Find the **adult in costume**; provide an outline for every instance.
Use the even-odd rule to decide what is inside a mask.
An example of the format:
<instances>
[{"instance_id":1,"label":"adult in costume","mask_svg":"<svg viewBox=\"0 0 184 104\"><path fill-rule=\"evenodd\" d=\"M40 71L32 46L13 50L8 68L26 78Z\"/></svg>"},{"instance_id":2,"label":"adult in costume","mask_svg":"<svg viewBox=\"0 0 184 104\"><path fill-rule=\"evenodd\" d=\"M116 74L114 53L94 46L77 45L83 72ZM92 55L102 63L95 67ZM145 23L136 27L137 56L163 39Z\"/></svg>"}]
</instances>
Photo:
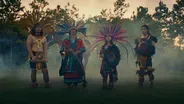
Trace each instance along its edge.
<instances>
[{"instance_id":1,"label":"adult in costume","mask_svg":"<svg viewBox=\"0 0 184 104\"><path fill-rule=\"evenodd\" d=\"M49 77L47 67L46 61L47 57L47 50L48 46L47 45L47 41L44 35L43 36L43 32L41 28L40 24L35 24L31 31L31 34L28 36L27 41L27 49L29 53L30 62L30 66L32 70L31 73L32 88L33 87L35 88L38 87L37 78L36 79L36 74L39 69L41 69L43 74L43 78L45 83L45 87L50 87L49 81Z\"/></svg>"},{"instance_id":2,"label":"adult in costume","mask_svg":"<svg viewBox=\"0 0 184 104\"><path fill-rule=\"evenodd\" d=\"M135 43L136 45L135 50L137 57L136 65L137 64L138 64L140 68L137 72L137 73L139 76L139 86L142 87L143 87L144 77L146 75L150 76L149 77L150 85L153 86L154 75L153 74L154 68L152 68L152 57L155 53L155 45L157 42L157 38L153 36L150 34L148 25L144 25L141 27L142 31L142 36L138 39L136 39Z\"/></svg>"},{"instance_id":3,"label":"adult in costume","mask_svg":"<svg viewBox=\"0 0 184 104\"><path fill-rule=\"evenodd\" d=\"M100 70L101 75L103 79L103 84L102 88L104 89L108 88L112 89L114 86L114 82L116 82L118 80L117 67L118 66L121 59L120 51L119 49L114 42L119 43L123 46L122 42L128 42L124 39L128 37L123 34L127 32L126 31L120 28L122 27L120 26L116 24L117 25L108 25L102 26L102 28L96 35L92 36L96 38L96 39L93 45L92 44L92 49L94 49L99 43L104 42L106 43L101 47L100 54L101 59L102 57L102 62ZM109 84L107 84L107 80L109 76Z\"/></svg>"},{"instance_id":4,"label":"adult in costume","mask_svg":"<svg viewBox=\"0 0 184 104\"><path fill-rule=\"evenodd\" d=\"M68 85L66 86L69 88L74 87L76 88L78 84L79 83L83 82L85 77L84 67L82 62L83 56L83 54L86 50L85 46L82 40L78 38L77 37L77 32L80 32L84 34L85 36L86 30L86 29L83 24L82 26L80 23L76 24L76 26L74 22L71 26L70 24L66 22L66 23L58 26L62 29L58 33L62 35L67 33L69 34L68 38L62 41L60 53L62 56L62 61L59 73L61 75L59 76L64 76L64 83Z\"/></svg>"}]
</instances>

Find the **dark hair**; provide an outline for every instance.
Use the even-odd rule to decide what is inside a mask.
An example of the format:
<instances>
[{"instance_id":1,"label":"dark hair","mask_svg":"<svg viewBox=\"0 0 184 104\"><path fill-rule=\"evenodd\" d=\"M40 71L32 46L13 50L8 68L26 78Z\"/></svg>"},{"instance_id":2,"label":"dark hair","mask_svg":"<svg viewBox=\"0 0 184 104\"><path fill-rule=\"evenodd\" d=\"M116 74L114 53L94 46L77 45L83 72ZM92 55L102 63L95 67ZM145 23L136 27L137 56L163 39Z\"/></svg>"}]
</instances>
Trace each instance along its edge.
<instances>
[{"instance_id":1,"label":"dark hair","mask_svg":"<svg viewBox=\"0 0 184 104\"><path fill-rule=\"evenodd\" d=\"M69 31L69 35L71 35L71 31L72 29L76 30L76 35L77 33L77 29L75 28L71 28Z\"/></svg>"},{"instance_id":2,"label":"dark hair","mask_svg":"<svg viewBox=\"0 0 184 104\"><path fill-rule=\"evenodd\" d=\"M142 27L143 29L143 27L147 29L148 30L147 34L150 35L152 34L149 32L149 26L147 25L142 25L141 29Z\"/></svg>"},{"instance_id":3,"label":"dark hair","mask_svg":"<svg viewBox=\"0 0 184 104\"><path fill-rule=\"evenodd\" d=\"M33 28L31 30L31 35L36 36L36 27L41 26L38 22L37 24L35 24ZM39 36L43 36L43 31L42 28Z\"/></svg>"},{"instance_id":4,"label":"dark hair","mask_svg":"<svg viewBox=\"0 0 184 104\"><path fill-rule=\"evenodd\" d=\"M102 47L104 50L105 45L107 45L106 35L105 37L105 43ZM110 42L113 46L114 42L113 44L113 39L111 35L111 39Z\"/></svg>"}]
</instances>

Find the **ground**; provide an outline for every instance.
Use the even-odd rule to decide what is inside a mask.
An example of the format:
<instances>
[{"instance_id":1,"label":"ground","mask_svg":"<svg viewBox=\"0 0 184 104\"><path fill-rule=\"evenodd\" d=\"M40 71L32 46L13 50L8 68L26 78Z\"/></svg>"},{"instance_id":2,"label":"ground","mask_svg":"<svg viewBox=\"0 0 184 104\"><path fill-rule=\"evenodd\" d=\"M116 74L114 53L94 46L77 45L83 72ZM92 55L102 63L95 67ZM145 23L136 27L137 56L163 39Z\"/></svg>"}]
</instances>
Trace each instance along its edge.
<instances>
[{"instance_id":1,"label":"ground","mask_svg":"<svg viewBox=\"0 0 184 104\"><path fill-rule=\"evenodd\" d=\"M0 81L0 104L76 104L115 104L122 104L125 102L129 102L125 104L136 103L160 103L159 101L165 104L166 103L178 104L180 102L181 104L184 100L184 76L183 72L173 72L162 74L158 74L162 72L160 71L155 72L156 76L155 83L155 88L150 88L149 85L148 80L145 81L145 84L143 89L137 87L137 76L133 73L129 73L127 74L122 71L119 74L120 78L116 84L116 88L112 90L101 90L101 78L99 74L94 71L89 71L87 76L88 82L88 87L84 90L80 87L77 89L66 89L61 78L57 75L57 71L52 71L54 72L50 72L50 81L53 88L43 88L42 74L38 74L38 80L40 84L39 88L35 89L31 88L30 85L29 72L11 72L12 74L5 75L1 74Z\"/></svg>"}]
</instances>

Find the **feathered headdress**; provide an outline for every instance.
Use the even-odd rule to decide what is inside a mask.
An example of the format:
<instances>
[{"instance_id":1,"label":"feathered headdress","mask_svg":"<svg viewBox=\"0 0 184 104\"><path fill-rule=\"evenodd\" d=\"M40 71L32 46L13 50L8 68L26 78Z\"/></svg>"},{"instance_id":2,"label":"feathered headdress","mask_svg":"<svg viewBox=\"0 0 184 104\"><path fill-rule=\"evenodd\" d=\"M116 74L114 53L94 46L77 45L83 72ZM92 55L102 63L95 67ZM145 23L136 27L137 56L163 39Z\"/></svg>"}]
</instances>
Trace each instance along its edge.
<instances>
[{"instance_id":1,"label":"feathered headdress","mask_svg":"<svg viewBox=\"0 0 184 104\"><path fill-rule=\"evenodd\" d=\"M128 49L124 46L123 42L124 44L124 42L129 44L130 46L130 43L126 40L128 37L129 36L125 36L126 31L127 32L126 30L121 28L121 26L117 24L113 25L112 24L109 24L102 26L101 30L99 30L99 32L95 35L90 36L95 38L94 44L92 46L91 51L96 47L100 44L99 43L103 42L105 41L105 37L108 35L110 35L112 37L112 41L116 43L118 43L125 48L127 52L127 57L128 55Z\"/></svg>"},{"instance_id":2,"label":"feathered headdress","mask_svg":"<svg viewBox=\"0 0 184 104\"><path fill-rule=\"evenodd\" d=\"M77 31L78 32L79 32L86 36L86 28L83 26L86 25L80 22L76 23L75 22L74 20L73 23L70 24L68 21L66 21L62 24L56 25L60 28L59 29L57 32L58 35L63 35L70 32L71 29L76 29Z\"/></svg>"}]
</instances>

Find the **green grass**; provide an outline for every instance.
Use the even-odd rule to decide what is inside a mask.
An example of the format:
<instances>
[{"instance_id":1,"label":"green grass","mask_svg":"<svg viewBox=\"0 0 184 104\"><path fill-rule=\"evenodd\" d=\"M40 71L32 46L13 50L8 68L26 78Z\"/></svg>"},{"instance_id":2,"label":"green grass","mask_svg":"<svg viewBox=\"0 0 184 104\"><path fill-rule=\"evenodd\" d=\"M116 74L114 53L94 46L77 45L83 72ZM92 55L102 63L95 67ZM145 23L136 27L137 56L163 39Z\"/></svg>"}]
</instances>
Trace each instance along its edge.
<instances>
[{"instance_id":1,"label":"green grass","mask_svg":"<svg viewBox=\"0 0 184 104\"><path fill-rule=\"evenodd\" d=\"M102 90L101 87L101 80L99 76L97 78L94 76L88 76L88 82L89 84L87 88L83 90L82 89L81 87L77 89L66 89L63 83L63 80L58 77L55 77L51 75L51 80L52 88L48 89L47 88L43 88L43 83L41 77L41 75L37 75L40 83L40 87L36 89L33 89L30 87L29 76L25 75L21 77L18 75L19 77L11 75L11 77L5 77L0 79L0 104L69 104L67 103L76 104L74 103L83 104L122 104L126 102L126 104L133 103L137 103L141 102L146 103L161 103L158 101L160 101L165 104L165 103L180 104L178 103L184 101L184 83L183 79L184 77L184 73L182 77L180 72L180 77L173 77L178 75L176 75L166 78L160 78L155 80L155 84L156 84L155 88L150 88L147 79L145 82L144 88L142 89L138 88L136 82L137 79L133 79L128 77L123 77L117 82L116 87L115 89L111 90Z\"/></svg>"}]
</instances>

